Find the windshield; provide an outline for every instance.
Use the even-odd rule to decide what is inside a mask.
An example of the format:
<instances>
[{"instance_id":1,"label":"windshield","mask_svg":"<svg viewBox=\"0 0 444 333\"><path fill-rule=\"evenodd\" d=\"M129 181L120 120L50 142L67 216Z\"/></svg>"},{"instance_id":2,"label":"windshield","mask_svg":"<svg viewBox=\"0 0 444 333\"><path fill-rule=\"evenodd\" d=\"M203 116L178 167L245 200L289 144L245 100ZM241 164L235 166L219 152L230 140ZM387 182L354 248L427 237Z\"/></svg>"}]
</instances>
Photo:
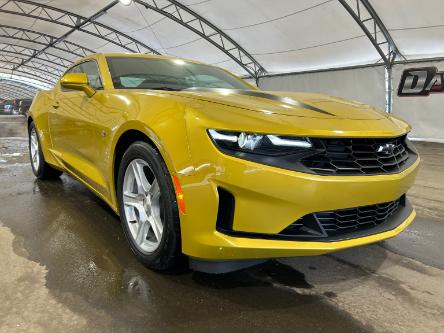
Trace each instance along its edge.
<instances>
[{"instance_id":1,"label":"windshield","mask_svg":"<svg viewBox=\"0 0 444 333\"><path fill-rule=\"evenodd\" d=\"M163 59L149 58L127 57L107 57L107 61L115 89L148 89L171 90L177 90L205 88L213 88L236 89L251 90L251 87L237 78L221 69L211 66L189 62L179 59Z\"/></svg>"}]
</instances>

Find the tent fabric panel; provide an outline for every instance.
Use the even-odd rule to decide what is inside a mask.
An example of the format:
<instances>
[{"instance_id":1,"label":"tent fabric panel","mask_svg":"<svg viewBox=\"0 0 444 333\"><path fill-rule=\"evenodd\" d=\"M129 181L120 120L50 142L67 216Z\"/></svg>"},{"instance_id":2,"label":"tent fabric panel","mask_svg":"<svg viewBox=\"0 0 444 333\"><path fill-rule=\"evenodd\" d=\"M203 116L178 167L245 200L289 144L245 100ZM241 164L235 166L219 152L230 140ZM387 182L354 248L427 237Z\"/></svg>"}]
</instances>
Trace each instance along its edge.
<instances>
[{"instance_id":1,"label":"tent fabric panel","mask_svg":"<svg viewBox=\"0 0 444 333\"><path fill-rule=\"evenodd\" d=\"M385 107L385 71L383 66L376 66L374 67L358 68L301 74L286 75L261 78L259 81L259 88L266 90L296 91L305 92L316 92L334 96L337 96L354 100L368 104L383 110Z\"/></svg>"}]
</instances>

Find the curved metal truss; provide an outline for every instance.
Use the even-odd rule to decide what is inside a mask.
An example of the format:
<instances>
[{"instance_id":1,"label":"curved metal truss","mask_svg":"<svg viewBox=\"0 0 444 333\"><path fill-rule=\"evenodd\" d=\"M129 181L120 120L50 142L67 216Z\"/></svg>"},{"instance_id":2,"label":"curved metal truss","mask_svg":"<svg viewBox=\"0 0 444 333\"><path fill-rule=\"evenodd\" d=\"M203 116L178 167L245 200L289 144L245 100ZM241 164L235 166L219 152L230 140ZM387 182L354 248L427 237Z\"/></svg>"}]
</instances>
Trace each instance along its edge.
<instances>
[{"instance_id":1,"label":"curved metal truss","mask_svg":"<svg viewBox=\"0 0 444 333\"><path fill-rule=\"evenodd\" d=\"M119 2L113 1L90 17L84 17L59 8L27 0L6 0L0 7L0 13L4 13L37 19L69 28L67 32L59 37L50 35L29 29L0 24L0 36L8 39L35 43L36 47L27 47L6 43L0 44L0 69L20 73L27 73L32 76L36 76L45 83L54 83L61 72L59 67L65 68L73 61L50 52L51 48L78 57L83 57L95 51L66 40L73 32L78 31L98 38L132 52L160 54L156 50L132 37L96 21ZM155 0L133 1L143 7L155 11L187 28L212 44L234 61L253 77L258 77L266 72L264 68L243 48L229 36L210 22L184 5L174 0L164 0L162 6ZM13 55L17 58L8 57ZM37 48L38 44L42 48Z\"/></svg>"},{"instance_id":2,"label":"curved metal truss","mask_svg":"<svg viewBox=\"0 0 444 333\"><path fill-rule=\"evenodd\" d=\"M385 26L368 0L339 0L339 1L349 13L364 32L379 54L385 66L386 74L386 112L390 113L392 110L393 91L392 84L392 65L399 56L406 60L397 47L393 39Z\"/></svg>"},{"instance_id":3,"label":"curved metal truss","mask_svg":"<svg viewBox=\"0 0 444 333\"><path fill-rule=\"evenodd\" d=\"M213 24L189 8L175 0L164 0L160 2L155 0L134 0L134 2L154 11L176 22L195 33L205 40L209 42L233 60L253 77L256 78L266 73L265 69L256 59L229 36Z\"/></svg>"},{"instance_id":4,"label":"curved metal truss","mask_svg":"<svg viewBox=\"0 0 444 333\"><path fill-rule=\"evenodd\" d=\"M0 13L4 13L37 19L70 28L66 33L59 37L53 36L28 29L4 25L0 25L0 36L5 38L30 42L43 46L41 49L37 49L21 47L28 57L21 57L15 53L19 50L11 45L4 48L0 54L0 69L12 73L26 73L46 83L54 83L63 71L58 68L47 64L48 62L62 66L66 68L72 61L49 52L52 48L68 53L77 57L82 57L94 51L66 40L69 35L76 31L82 32L118 46L130 52L150 53L159 54L155 49L117 30L96 21L101 16L118 3L118 1L114 1L88 18L54 7L26 0L8 0L0 6ZM4 53L15 54L15 60ZM16 62L17 58L21 61Z\"/></svg>"},{"instance_id":5,"label":"curved metal truss","mask_svg":"<svg viewBox=\"0 0 444 333\"><path fill-rule=\"evenodd\" d=\"M98 22L96 20L117 4L117 0L112 2L91 16L87 18L65 10L32 1L24 0L9 0L0 6L0 12L28 17L49 22L70 28L67 33L48 44L48 46L60 43L69 35L75 31L79 31L93 36L123 48L131 52L160 54L156 50L132 37L106 25Z\"/></svg>"},{"instance_id":6,"label":"curved metal truss","mask_svg":"<svg viewBox=\"0 0 444 333\"><path fill-rule=\"evenodd\" d=\"M33 98L39 89L36 88L28 84L21 82L13 80L8 79L0 78L0 99L8 100L11 99L18 99Z\"/></svg>"},{"instance_id":7,"label":"curved metal truss","mask_svg":"<svg viewBox=\"0 0 444 333\"><path fill-rule=\"evenodd\" d=\"M59 37L57 37L47 34L42 33L34 30L0 24L0 37L21 41L33 43L44 47L50 44ZM72 55L79 57L83 57L89 54L94 53L94 51L78 44L65 40L64 40L52 46L52 48L66 53Z\"/></svg>"},{"instance_id":8,"label":"curved metal truss","mask_svg":"<svg viewBox=\"0 0 444 333\"><path fill-rule=\"evenodd\" d=\"M36 79L47 84L53 84L67 66L71 64L74 58L85 56L95 51L67 40L71 34L77 31L94 37L131 52L160 54L154 48L128 35L97 21L120 1L115 0L89 17L85 17L56 7L29 0L2 0L0 7L0 13L4 13L39 20L67 28L67 32L60 36L55 36L29 29L7 25L0 24L0 37L8 41L0 42L0 72L19 74L24 77ZM179 24L213 45L241 67L252 77L256 79L266 74L266 69L246 50L222 30L208 20L178 1L174 0L133 0L134 4L147 10L151 10ZM368 0L338 0L364 32L380 56L389 72L393 63L398 57L403 57L385 26ZM16 40L26 42L26 46L14 44Z\"/></svg>"},{"instance_id":9,"label":"curved metal truss","mask_svg":"<svg viewBox=\"0 0 444 333\"><path fill-rule=\"evenodd\" d=\"M25 91L23 91L14 87L0 85L0 99L6 100L23 99L32 99L34 95L31 94Z\"/></svg>"},{"instance_id":10,"label":"curved metal truss","mask_svg":"<svg viewBox=\"0 0 444 333\"><path fill-rule=\"evenodd\" d=\"M19 71L18 66L22 70L26 70L26 72L36 77L41 81L51 84L54 84L59 78L63 71L51 66L38 62L34 61L30 61L25 64L24 65L23 60L28 59L26 56L20 56L8 54L3 54L0 50L0 64L1 68L9 70L9 73L13 74Z\"/></svg>"},{"instance_id":11,"label":"curved metal truss","mask_svg":"<svg viewBox=\"0 0 444 333\"><path fill-rule=\"evenodd\" d=\"M17 57L26 58L32 56L36 52L40 50L28 47L20 46L14 44L8 43L4 43L0 42L0 53L7 54L16 55ZM72 63L72 61L57 55L52 54L48 52L45 52L40 55L35 57L33 60L38 62L42 62L46 64L50 64L54 66L59 70L63 70Z\"/></svg>"},{"instance_id":12,"label":"curved metal truss","mask_svg":"<svg viewBox=\"0 0 444 333\"><path fill-rule=\"evenodd\" d=\"M21 60L17 65L9 68L11 73L17 70L19 65L28 60L28 66L39 69L46 66L45 78L49 80L44 82L53 84L67 66L71 64L73 60L53 53L49 51L43 51L37 48L39 45L45 47L53 41L57 39L57 37L31 30L0 24L0 37L8 40L8 42L0 42L0 55L13 55ZM52 46L52 49L60 51L68 56L82 57L94 52L94 51L74 43L65 40ZM35 44L35 47L21 46L12 43L15 41L22 41L28 44ZM39 75L37 76L41 79Z\"/></svg>"},{"instance_id":13,"label":"curved metal truss","mask_svg":"<svg viewBox=\"0 0 444 333\"><path fill-rule=\"evenodd\" d=\"M386 67L390 68L397 57L403 57L389 33L387 29L368 0L338 0L349 13L364 32L379 54Z\"/></svg>"},{"instance_id":14,"label":"curved metal truss","mask_svg":"<svg viewBox=\"0 0 444 333\"><path fill-rule=\"evenodd\" d=\"M33 80L36 80L50 87L55 83L54 78L52 77L46 78L48 77L42 77L41 73L37 71L35 71L31 68L24 68L24 70L20 69L16 70L13 71L12 69L16 63L9 63L1 61L0 62L0 73L4 74L21 76L21 77Z\"/></svg>"}]
</instances>

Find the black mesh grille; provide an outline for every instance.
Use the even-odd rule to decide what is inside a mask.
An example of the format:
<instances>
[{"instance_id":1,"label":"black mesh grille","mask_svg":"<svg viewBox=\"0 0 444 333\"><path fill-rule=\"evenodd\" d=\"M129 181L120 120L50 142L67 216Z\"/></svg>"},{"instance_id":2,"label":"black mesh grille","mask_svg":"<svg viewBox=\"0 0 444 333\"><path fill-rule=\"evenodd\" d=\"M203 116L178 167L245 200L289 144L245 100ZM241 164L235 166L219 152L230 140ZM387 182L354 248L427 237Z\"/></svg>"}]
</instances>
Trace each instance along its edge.
<instances>
[{"instance_id":1,"label":"black mesh grille","mask_svg":"<svg viewBox=\"0 0 444 333\"><path fill-rule=\"evenodd\" d=\"M399 207L401 199L399 199L394 201L380 204L360 207L333 211L315 213L314 215L322 227L329 236L342 235L346 233L353 232L362 229L372 228L385 222Z\"/></svg>"},{"instance_id":2,"label":"black mesh grille","mask_svg":"<svg viewBox=\"0 0 444 333\"><path fill-rule=\"evenodd\" d=\"M338 210L334 211L327 211L310 214L296 221L280 233L281 235L294 236L329 237L340 236L375 227L384 223L399 209L401 205L404 205L405 198L404 196L396 200L389 202L378 204ZM316 221L318 228L314 227Z\"/></svg>"},{"instance_id":3,"label":"black mesh grille","mask_svg":"<svg viewBox=\"0 0 444 333\"><path fill-rule=\"evenodd\" d=\"M301 160L303 165L315 173L325 175L351 175L395 173L401 171L409 156L409 152L406 145L405 136L396 138L376 138L372 139L368 138L338 139L323 139L317 138L311 139L320 152Z\"/></svg>"}]
</instances>

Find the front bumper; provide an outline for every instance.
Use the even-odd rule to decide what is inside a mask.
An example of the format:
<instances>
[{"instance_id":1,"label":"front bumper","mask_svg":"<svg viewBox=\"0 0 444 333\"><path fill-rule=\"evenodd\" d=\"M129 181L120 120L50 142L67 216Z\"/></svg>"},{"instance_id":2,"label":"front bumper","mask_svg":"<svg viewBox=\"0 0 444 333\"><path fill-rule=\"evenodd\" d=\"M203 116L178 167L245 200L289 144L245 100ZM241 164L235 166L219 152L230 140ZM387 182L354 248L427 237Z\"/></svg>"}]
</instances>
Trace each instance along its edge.
<instances>
[{"instance_id":1,"label":"front bumper","mask_svg":"<svg viewBox=\"0 0 444 333\"><path fill-rule=\"evenodd\" d=\"M416 216L413 208L392 229L383 231L376 229L358 238L327 241L284 240L256 237L245 237L241 234L269 235L278 234L295 221L303 216L311 213L377 204L395 200L404 195L413 184L418 170L419 158L408 168L400 173L369 176L322 176L281 169L243 160L225 155L216 150L211 142L200 146L200 152L193 152L195 172L186 176L178 174L182 186L186 209L186 214L181 215L182 244L183 252L190 257L208 260L221 260L254 259L317 255L352 247L371 243L395 236L407 227ZM217 231L216 224L219 202L218 187L232 193L235 198L235 208L232 228L236 233L228 234Z\"/></svg>"}]
</instances>

